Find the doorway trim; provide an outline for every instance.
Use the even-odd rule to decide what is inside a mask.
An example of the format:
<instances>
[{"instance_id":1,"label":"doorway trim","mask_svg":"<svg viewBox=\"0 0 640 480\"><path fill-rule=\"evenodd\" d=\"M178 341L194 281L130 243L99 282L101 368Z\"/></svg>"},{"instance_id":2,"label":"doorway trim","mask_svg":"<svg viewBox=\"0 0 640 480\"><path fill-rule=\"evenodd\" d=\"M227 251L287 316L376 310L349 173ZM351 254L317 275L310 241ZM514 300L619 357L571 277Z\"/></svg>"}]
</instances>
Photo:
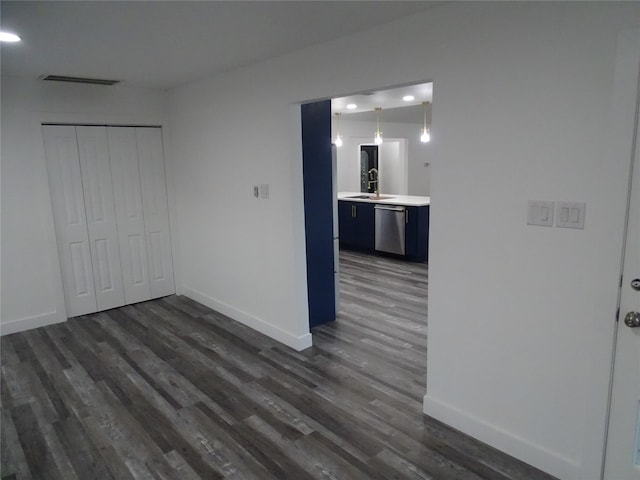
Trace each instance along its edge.
<instances>
[{"instance_id":1,"label":"doorway trim","mask_svg":"<svg viewBox=\"0 0 640 480\"><path fill-rule=\"evenodd\" d=\"M636 155L638 138L640 115L640 29L622 31L619 35L615 69L613 101L614 105L611 112L623 112L627 118L624 129L610 132L611 138L611 148L615 148L614 142L619 142L618 146L621 150L625 148L631 150L626 154L629 160L625 212L625 218L620 257L620 277L621 281L618 286L616 320L613 333L611 349L611 362L604 434L600 474L600 479L604 480L605 476L610 429L611 411L612 406L618 337L621 329L620 318L622 314L620 310L622 295L622 282L624 269L631 204L634 168L640 168L640 158ZM631 133L626 129L630 123L632 128ZM633 94L634 102L627 101Z\"/></svg>"}]
</instances>

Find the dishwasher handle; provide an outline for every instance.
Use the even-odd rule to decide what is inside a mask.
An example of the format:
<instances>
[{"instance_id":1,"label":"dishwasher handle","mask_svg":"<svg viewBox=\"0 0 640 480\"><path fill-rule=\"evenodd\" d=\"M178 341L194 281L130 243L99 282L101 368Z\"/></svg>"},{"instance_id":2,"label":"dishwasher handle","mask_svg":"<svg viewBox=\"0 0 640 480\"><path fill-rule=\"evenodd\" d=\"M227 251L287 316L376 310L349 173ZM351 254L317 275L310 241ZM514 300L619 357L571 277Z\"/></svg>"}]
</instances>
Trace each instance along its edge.
<instances>
[{"instance_id":1,"label":"dishwasher handle","mask_svg":"<svg viewBox=\"0 0 640 480\"><path fill-rule=\"evenodd\" d=\"M405 207L403 206L383 205L375 205L373 209L384 210L399 212L403 212L405 211Z\"/></svg>"}]
</instances>

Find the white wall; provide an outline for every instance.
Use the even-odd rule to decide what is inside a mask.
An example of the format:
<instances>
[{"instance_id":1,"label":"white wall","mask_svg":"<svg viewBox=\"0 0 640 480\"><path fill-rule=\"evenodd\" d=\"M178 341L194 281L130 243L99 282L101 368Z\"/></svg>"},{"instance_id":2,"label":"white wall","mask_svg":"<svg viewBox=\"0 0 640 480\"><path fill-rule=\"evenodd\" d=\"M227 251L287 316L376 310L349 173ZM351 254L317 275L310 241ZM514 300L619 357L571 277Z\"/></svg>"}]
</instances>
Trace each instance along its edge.
<instances>
[{"instance_id":1,"label":"white wall","mask_svg":"<svg viewBox=\"0 0 640 480\"><path fill-rule=\"evenodd\" d=\"M606 139L602 134L612 103L617 32L640 24L640 8L637 4L505 2L454 2L385 26L180 88L171 93L172 156L184 291L296 346L304 345L307 321L298 102L431 79L434 85L431 200L428 377L425 411L561 478L598 478L601 455L622 236L629 156L605 151ZM588 203L585 230L527 227L526 204L528 199L574 200ZM269 182L271 195L267 201L252 198L252 185ZM367 60L375 50L377 62ZM631 121L617 119L620 127Z\"/></svg>"},{"instance_id":2,"label":"white wall","mask_svg":"<svg viewBox=\"0 0 640 480\"><path fill-rule=\"evenodd\" d=\"M2 105L1 118L1 220L2 232L1 255L1 274L2 296L0 320L1 333L6 334L43 325L64 321L66 318L48 182L41 129L41 122L118 123L149 125L166 125L166 102L164 92L115 86L111 87L62 84L20 78L2 77L1 90Z\"/></svg>"},{"instance_id":3,"label":"white wall","mask_svg":"<svg viewBox=\"0 0 640 480\"><path fill-rule=\"evenodd\" d=\"M402 142L400 154L407 160L403 162L394 170L400 177L392 174L390 179L388 172L382 180L382 193L406 194L410 195L429 196L430 188L430 167L426 167L424 163L430 163L432 154L431 144L420 143L419 136L422 128L420 124L381 122L380 128L383 133L384 145L393 140ZM343 116L340 122L340 132L343 139L343 146L338 149L338 191L359 191L359 145L372 142L375 129L375 122L369 122L345 120L346 115ZM332 138L335 138L335 125Z\"/></svg>"},{"instance_id":4,"label":"white wall","mask_svg":"<svg viewBox=\"0 0 640 480\"><path fill-rule=\"evenodd\" d=\"M291 105L280 95L262 97L262 82L269 83L271 73L265 70L261 83L243 76L224 76L215 81L201 83L175 91L171 100L172 141L176 158L170 169L176 188L176 208L180 212L176 229L183 273L182 289L185 294L291 346L300 349L310 346L304 250L304 229L301 203L293 200L293 193L302 198L302 166L300 160L300 109ZM253 198L253 185L269 184L269 199ZM297 142L295 153L291 151L292 136Z\"/></svg>"},{"instance_id":5,"label":"white wall","mask_svg":"<svg viewBox=\"0 0 640 480\"><path fill-rule=\"evenodd\" d=\"M434 83L432 159L430 253L428 384L424 411L562 478L596 478L599 473L621 247L629 156L623 151L630 138L620 134L620 150L610 149L603 129L629 130L630 119L614 109L614 71L618 31L640 27L640 6L632 3L451 3L388 25L171 91L170 195L174 186L179 246L173 253L180 271L177 288L297 348L308 343L299 111L298 102L431 79ZM44 121L106 123L166 124L163 93L145 90L49 84L33 80L2 78L2 315L2 333L65 319L40 125ZM586 230L526 227L525 214L527 199L586 201ZM259 183L270 183L270 199L253 199L251 187ZM366 60L374 49L380 59L374 63ZM633 107L632 94L620 103Z\"/></svg>"},{"instance_id":6,"label":"white wall","mask_svg":"<svg viewBox=\"0 0 640 480\"><path fill-rule=\"evenodd\" d=\"M379 147L378 172L379 170L378 180L378 184L381 193L407 194L407 163L405 141L403 138L398 140L385 140Z\"/></svg>"}]
</instances>

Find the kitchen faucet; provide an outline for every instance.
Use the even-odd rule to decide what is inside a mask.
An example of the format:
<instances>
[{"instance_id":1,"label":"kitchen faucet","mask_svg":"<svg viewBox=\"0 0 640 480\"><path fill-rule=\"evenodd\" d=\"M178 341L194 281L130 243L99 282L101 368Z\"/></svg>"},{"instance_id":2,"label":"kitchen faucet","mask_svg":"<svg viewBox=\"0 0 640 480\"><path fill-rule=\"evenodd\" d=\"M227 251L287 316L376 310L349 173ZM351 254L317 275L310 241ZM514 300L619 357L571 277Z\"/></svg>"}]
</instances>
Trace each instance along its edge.
<instances>
[{"instance_id":1,"label":"kitchen faucet","mask_svg":"<svg viewBox=\"0 0 640 480\"><path fill-rule=\"evenodd\" d=\"M379 171L375 168L373 168L368 171L368 174L370 179L368 182L368 187L371 188L371 184L375 183L376 185L375 193L377 198L381 197L380 196ZM373 180L374 176L375 173L375 180Z\"/></svg>"}]
</instances>

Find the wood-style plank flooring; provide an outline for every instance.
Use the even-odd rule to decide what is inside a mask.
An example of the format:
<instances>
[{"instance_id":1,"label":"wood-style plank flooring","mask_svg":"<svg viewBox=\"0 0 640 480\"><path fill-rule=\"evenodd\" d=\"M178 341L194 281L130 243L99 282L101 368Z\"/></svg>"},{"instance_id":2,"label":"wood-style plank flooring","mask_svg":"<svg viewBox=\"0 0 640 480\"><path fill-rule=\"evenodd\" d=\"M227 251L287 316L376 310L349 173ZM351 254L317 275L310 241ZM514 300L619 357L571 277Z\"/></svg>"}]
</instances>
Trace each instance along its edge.
<instances>
[{"instance_id":1,"label":"wood-style plank flooring","mask_svg":"<svg viewBox=\"0 0 640 480\"><path fill-rule=\"evenodd\" d=\"M447 480L510 479L551 480L549 476L423 416L420 410L426 382L426 319L427 265L341 252L342 307L337 322L313 329L314 346L300 354L187 298L174 296L68 320L69 322L2 337L2 424L1 478L62 480L193 479L424 479Z\"/></svg>"}]
</instances>

